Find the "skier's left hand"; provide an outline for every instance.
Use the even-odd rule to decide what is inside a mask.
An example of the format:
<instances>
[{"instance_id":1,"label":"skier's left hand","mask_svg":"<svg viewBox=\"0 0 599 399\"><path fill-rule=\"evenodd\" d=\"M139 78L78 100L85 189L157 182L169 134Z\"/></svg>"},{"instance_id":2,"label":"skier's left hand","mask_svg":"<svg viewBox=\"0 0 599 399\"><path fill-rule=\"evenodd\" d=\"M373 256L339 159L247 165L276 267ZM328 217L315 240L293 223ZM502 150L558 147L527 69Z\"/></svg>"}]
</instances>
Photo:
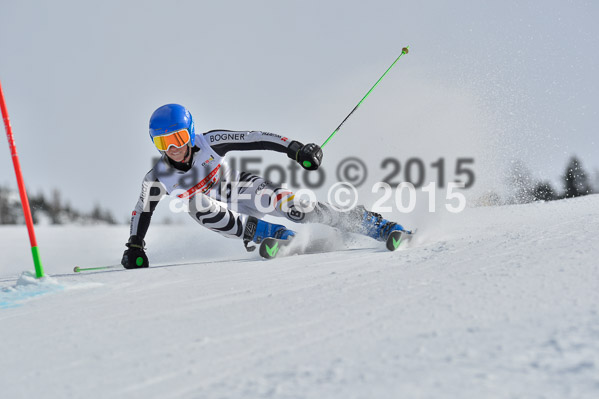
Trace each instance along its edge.
<instances>
[{"instance_id":1,"label":"skier's left hand","mask_svg":"<svg viewBox=\"0 0 599 399\"><path fill-rule=\"evenodd\" d=\"M149 267L149 262L146 254L144 249L145 243L142 239L135 235L134 235L129 238L129 242L125 245L129 248L125 250L121 261L121 265L127 269L144 268Z\"/></svg>"},{"instance_id":2,"label":"skier's left hand","mask_svg":"<svg viewBox=\"0 0 599 399\"><path fill-rule=\"evenodd\" d=\"M304 169L311 170L317 170L322 163L323 153L321 147L313 143L308 143L310 144L303 145L298 151L296 155L296 160Z\"/></svg>"}]
</instances>

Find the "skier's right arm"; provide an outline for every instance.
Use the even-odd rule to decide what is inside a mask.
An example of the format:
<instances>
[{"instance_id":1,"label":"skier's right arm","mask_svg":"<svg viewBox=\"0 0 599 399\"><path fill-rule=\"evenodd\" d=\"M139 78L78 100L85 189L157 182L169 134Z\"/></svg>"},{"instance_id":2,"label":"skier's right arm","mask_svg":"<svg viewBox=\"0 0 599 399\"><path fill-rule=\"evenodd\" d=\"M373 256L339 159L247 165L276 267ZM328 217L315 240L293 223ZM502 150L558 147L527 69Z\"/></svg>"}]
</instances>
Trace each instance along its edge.
<instances>
[{"instance_id":1,"label":"skier's right arm","mask_svg":"<svg viewBox=\"0 0 599 399\"><path fill-rule=\"evenodd\" d=\"M121 263L125 268L133 268L148 267L149 263L145 251L145 245L144 238L149 227L152 215L158 203L166 194L166 190L163 184L156 179L152 169L144 178L140 195L137 203L131 217L130 233L130 237L126 245L128 249L124 252Z\"/></svg>"}]
</instances>

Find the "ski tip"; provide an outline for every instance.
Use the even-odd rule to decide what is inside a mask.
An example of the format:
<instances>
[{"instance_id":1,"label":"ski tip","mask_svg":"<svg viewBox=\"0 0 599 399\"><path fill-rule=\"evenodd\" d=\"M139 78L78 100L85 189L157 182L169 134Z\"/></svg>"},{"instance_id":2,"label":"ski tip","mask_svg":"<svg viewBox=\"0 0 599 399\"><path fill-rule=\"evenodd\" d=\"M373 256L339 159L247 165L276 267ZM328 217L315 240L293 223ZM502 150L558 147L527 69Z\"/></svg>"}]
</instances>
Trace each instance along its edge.
<instances>
[{"instance_id":1,"label":"ski tip","mask_svg":"<svg viewBox=\"0 0 599 399\"><path fill-rule=\"evenodd\" d=\"M280 248L280 244L281 240L274 239L268 238L261 243L259 251L260 255L265 259L271 259L275 258Z\"/></svg>"},{"instance_id":2,"label":"ski tip","mask_svg":"<svg viewBox=\"0 0 599 399\"><path fill-rule=\"evenodd\" d=\"M72 270L76 273L80 272L80 267L76 267Z\"/></svg>"},{"instance_id":3,"label":"ski tip","mask_svg":"<svg viewBox=\"0 0 599 399\"><path fill-rule=\"evenodd\" d=\"M417 229L413 229L411 230L398 230L392 231L386 241L386 248L391 251L395 251L399 249L401 243L411 241L413 235L416 233Z\"/></svg>"},{"instance_id":4,"label":"ski tip","mask_svg":"<svg viewBox=\"0 0 599 399\"><path fill-rule=\"evenodd\" d=\"M386 248L390 251L394 251L398 249L402 241L402 237L403 233L402 231L396 230L397 231L392 231L386 241Z\"/></svg>"},{"instance_id":5,"label":"ski tip","mask_svg":"<svg viewBox=\"0 0 599 399\"><path fill-rule=\"evenodd\" d=\"M262 258L267 259L271 259L276 258L278 254L280 249L287 246L292 240L293 236L286 239L278 239L270 237L263 240L260 245L259 249L259 253Z\"/></svg>"}]
</instances>

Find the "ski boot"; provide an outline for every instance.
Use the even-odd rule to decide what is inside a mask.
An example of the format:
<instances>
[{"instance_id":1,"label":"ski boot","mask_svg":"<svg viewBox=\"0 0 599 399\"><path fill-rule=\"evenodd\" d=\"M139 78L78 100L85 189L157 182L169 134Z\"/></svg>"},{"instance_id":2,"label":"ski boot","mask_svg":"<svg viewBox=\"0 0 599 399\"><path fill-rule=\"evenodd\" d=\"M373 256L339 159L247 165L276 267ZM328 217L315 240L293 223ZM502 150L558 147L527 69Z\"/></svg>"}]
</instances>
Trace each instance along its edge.
<instances>
[{"instance_id":1,"label":"ski boot","mask_svg":"<svg viewBox=\"0 0 599 399\"><path fill-rule=\"evenodd\" d=\"M249 241L260 244L260 255L264 258L270 259L275 257L280 248L289 244L295 235L294 231L287 229L284 225L273 224L253 217L249 217L244 232L244 245L247 251L251 251L255 250L255 246L249 246Z\"/></svg>"},{"instance_id":2,"label":"ski boot","mask_svg":"<svg viewBox=\"0 0 599 399\"><path fill-rule=\"evenodd\" d=\"M362 212L362 219L359 232L365 235L380 241L385 242L388 250L393 251L397 249L401 242L403 233L411 236L412 232L404 229L403 226L397 223L386 220L380 214L366 210L363 206L358 207L358 211Z\"/></svg>"}]
</instances>

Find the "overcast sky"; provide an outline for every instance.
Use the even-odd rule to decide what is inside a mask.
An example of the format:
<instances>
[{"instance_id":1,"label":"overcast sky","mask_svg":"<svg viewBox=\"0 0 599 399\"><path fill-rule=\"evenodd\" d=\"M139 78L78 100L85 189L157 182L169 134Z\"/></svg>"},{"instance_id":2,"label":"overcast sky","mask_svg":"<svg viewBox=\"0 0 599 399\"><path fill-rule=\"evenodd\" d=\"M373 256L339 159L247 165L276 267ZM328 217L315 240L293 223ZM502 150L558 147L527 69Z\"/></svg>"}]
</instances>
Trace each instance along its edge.
<instances>
[{"instance_id":1,"label":"overcast sky","mask_svg":"<svg viewBox=\"0 0 599 399\"><path fill-rule=\"evenodd\" d=\"M474 157L478 188L499 184L497 175L515 159L523 160L537 177L557 181L570 155L577 154L589 170L599 169L597 138L599 94L599 4L591 1L412 2L390 1L47 1L0 0L0 75L28 190L35 192L57 188L77 208L89 211L96 202L110 209L123 221L135 205L143 176L151 168L151 158L158 154L148 137L147 123L155 107L175 101L191 109L198 131L217 129L272 131L305 142L322 143L407 44L411 52L401 60L324 151L329 185L334 183L334 164L349 155L360 156L378 169L382 158L393 156L403 161L415 156L431 162L439 158ZM16 187L6 139L0 139L0 184ZM282 154L268 159L288 162Z\"/></svg>"}]
</instances>

